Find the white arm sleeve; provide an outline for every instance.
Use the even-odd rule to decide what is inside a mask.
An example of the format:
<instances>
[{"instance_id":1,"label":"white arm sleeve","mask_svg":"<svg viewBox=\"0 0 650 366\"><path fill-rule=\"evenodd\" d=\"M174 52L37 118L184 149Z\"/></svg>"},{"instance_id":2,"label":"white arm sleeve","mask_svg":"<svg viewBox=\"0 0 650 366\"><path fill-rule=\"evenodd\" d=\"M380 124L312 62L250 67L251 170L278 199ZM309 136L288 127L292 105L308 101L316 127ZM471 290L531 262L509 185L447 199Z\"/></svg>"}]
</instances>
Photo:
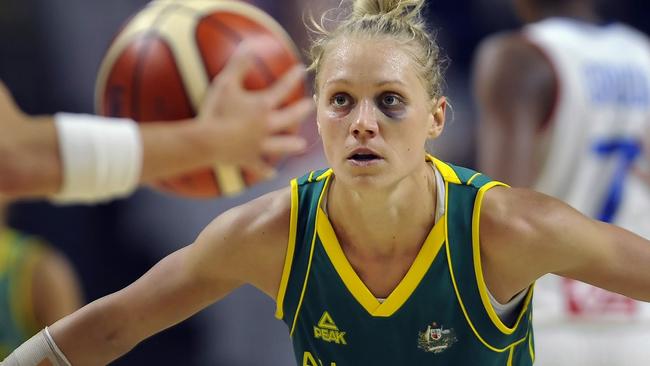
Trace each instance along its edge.
<instances>
[{"instance_id":1,"label":"white arm sleeve","mask_svg":"<svg viewBox=\"0 0 650 366\"><path fill-rule=\"evenodd\" d=\"M96 203L126 196L132 193L138 186L142 165L142 143L137 123L131 120L110 118L81 114L59 113L54 116L58 135L63 172L63 181L62 190L51 199L56 203Z\"/></svg>"},{"instance_id":2,"label":"white arm sleeve","mask_svg":"<svg viewBox=\"0 0 650 366\"><path fill-rule=\"evenodd\" d=\"M51 336L47 327L25 342L7 357L4 361L0 362L0 366L36 366L47 360L54 366L72 366L55 343Z\"/></svg>"}]
</instances>

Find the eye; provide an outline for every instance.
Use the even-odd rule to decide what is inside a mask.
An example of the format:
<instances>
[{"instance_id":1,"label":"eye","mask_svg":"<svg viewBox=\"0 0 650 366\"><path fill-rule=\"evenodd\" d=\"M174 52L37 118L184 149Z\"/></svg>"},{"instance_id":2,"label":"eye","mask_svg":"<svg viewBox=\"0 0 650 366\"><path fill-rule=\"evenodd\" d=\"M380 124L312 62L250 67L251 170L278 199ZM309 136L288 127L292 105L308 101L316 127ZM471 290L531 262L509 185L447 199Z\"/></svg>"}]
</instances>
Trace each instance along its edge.
<instances>
[{"instance_id":1,"label":"eye","mask_svg":"<svg viewBox=\"0 0 650 366\"><path fill-rule=\"evenodd\" d=\"M340 94L336 94L331 98L330 102L334 107L338 108L342 108L346 107L351 104L351 100L350 96L344 93L338 93Z\"/></svg>"},{"instance_id":2,"label":"eye","mask_svg":"<svg viewBox=\"0 0 650 366\"><path fill-rule=\"evenodd\" d=\"M397 107L403 104L403 100L397 95L392 93L386 93L381 95L380 99L380 103L384 106L389 107Z\"/></svg>"}]
</instances>

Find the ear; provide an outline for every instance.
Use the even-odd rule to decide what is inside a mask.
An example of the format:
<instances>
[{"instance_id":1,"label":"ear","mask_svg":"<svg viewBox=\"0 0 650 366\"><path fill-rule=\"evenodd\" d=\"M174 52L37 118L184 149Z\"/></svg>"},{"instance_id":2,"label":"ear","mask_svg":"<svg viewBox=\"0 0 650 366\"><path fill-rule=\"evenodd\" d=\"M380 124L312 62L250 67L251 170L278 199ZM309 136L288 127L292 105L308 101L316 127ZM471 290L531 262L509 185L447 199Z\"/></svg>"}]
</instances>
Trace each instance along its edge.
<instances>
[{"instance_id":1,"label":"ear","mask_svg":"<svg viewBox=\"0 0 650 366\"><path fill-rule=\"evenodd\" d=\"M446 98L443 96L438 99L435 102L433 110L430 116L430 121L428 135L429 139L435 139L440 136L444 128L445 122L445 116L447 104Z\"/></svg>"}]
</instances>

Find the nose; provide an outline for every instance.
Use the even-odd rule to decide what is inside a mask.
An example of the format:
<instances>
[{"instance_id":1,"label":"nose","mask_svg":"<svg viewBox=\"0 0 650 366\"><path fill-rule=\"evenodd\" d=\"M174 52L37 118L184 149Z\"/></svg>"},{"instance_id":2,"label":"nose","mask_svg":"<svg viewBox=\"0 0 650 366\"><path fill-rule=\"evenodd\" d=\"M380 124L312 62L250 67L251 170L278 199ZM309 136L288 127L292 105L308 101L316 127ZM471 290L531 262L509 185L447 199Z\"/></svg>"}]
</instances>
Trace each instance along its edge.
<instances>
[{"instance_id":1,"label":"nose","mask_svg":"<svg viewBox=\"0 0 650 366\"><path fill-rule=\"evenodd\" d=\"M359 104L359 112L357 117L350 126L351 133L355 138L360 139L372 138L376 136L379 128L374 107L371 101L366 100Z\"/></svg>"}]
</instances>

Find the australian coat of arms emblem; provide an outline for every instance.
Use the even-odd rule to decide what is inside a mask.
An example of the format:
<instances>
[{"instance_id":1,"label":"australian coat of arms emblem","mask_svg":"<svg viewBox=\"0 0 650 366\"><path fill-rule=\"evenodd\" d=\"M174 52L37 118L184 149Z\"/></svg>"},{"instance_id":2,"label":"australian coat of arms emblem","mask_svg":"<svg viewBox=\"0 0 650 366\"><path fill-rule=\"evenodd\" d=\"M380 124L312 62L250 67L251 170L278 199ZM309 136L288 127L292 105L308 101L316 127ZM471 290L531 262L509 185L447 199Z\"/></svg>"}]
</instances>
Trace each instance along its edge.
<instances>
[{"instance_id":1,"label":"australian coat of arms emblem","mask_svg":"<svg viewBox=\"0 0 650 366\"><path fill-rule=\"evenodd\" d=\"M436 322L434 322L426 327L428 328L423 332L419 332L418 339L418 347L426 352L430 352L435 354L440 353L451 347L457 340L453 328L445 329L442 325L438 326Z\"/></svg>"}]
</instances>

